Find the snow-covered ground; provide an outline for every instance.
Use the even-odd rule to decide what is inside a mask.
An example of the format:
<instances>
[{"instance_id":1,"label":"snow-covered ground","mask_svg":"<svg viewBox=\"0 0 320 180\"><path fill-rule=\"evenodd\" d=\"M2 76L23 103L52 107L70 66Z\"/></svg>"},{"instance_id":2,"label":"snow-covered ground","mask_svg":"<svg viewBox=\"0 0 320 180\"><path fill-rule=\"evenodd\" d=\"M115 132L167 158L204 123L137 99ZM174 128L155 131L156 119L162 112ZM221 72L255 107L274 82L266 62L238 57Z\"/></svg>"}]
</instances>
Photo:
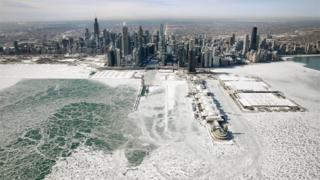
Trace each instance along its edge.
<instances>
[{"instance_id":1,"label":"snow-covered ground","mask_svg":"<svg viewBox=\"0 0 320 180\"><path fill-rule=\"evenodd\" d=\"M114 79L129 79L133 77L134 73L134 71L120 71L110 70L106 70L104 71L100 71L93 75L92 78L97 78Z\"/></svg>"},{"instance_id":2,"label":"snow-covered ground","mask_svg":"<svg viewBox=\"0 0 320 180\"><path fill-rule=\"evenodd\" d=\"M269 87L264 82L248 81L228 81L224 83L225 85L226 86L235 91L269 91Z\"/></svg>"},{"instance_id":3,"label":"snow-covered ground","mask_svg":"<svg viewBox=\"0 0 320 180\"><path fill-rule=\"evenodd\" d=\"M13 64L5 64L7 65L0 64L0 89L2 89L13 85L22 79L87 79L92 70L93 69L85 66L73 66L61 64L50 65L50 64Z\"/></svg>"},{"instance_id":4,"label":"snow-covered ground","mask_svg":"<svg viewBox=\"0 0 320 180\"><path fill-rule=\"evenodd\" d=\"M260 64L238 67L231 69L220 69L215 72L226 72L246 76L256 76L261 78L275 89L283 92L286 96L307 109L307 112L287 112L265 113L239 113L243 124L247 124L251 129L253 134L249 134L245 129L241 131L246 136L250 135L255 137L259 145L258 168L261 173L260 176L263 179L319 179L320 175L320 95L320 72L315 70L304 67L300 64L292 62L277 62L279 63ZM235 122L240 120L236 118L231 119L231 123L235 127Z\"/></svg>"}]
</instances>

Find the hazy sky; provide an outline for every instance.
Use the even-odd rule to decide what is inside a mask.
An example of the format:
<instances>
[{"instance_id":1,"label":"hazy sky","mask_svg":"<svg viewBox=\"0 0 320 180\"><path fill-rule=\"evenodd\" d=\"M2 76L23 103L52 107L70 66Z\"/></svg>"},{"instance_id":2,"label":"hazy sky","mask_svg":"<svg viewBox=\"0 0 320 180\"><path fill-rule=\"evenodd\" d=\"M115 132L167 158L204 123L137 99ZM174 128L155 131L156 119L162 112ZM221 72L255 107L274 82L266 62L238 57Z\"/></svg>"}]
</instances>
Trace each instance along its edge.
<instances>
[{"instance_id":1,"label":"hazy sky","mask_svg":"<svg viewBox=\"0 0 320 180\"><path fill-rule=\"evenodd\" d=\"M233 17L245 18L268 17L320 17L320 0L0 0L0 21L36 21L59 20L74 20L91 19L96 16L102 19L128 19L173 18L210 18Z\"/></svg>"}]
</instances>

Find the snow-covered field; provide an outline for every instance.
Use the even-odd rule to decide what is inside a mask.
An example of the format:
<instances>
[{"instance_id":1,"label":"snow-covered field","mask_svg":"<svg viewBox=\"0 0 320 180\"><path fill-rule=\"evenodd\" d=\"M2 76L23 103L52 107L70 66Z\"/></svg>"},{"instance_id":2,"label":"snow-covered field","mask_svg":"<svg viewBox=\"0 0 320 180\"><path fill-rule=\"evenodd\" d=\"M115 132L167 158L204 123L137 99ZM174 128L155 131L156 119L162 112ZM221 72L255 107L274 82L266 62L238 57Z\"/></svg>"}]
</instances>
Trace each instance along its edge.
<instances>
[{"instance_id":1,"label":"snow-covered field","mask_svg":"<svg viewBox=\"0 0 320 180\"><path fill-rule=\"evenodd\" d=\"M2 89L13 85L22 79L87 79L92 69L84 66L57 65L43 64L44 65L34 64L8 64L6 65L0 64L0 89Z\"/></svg>"},{"instance_id":2,"label":"snow-covered field","mask_svg":"<svg viewBox=\"0 0 320 180\"><path fill-rule=\"evenodd\" d=\"M134 73L134 71L120 71L110 70L106 70L104 71L100 71L93 75L92 78L97 78L114 79L129 79L133 77Z\"/></svg>"},{"instance_id":3,"label":"snow-covered field","mask_svg":"<svg viewBox=\"0 0 320 180\"><path fill-rule=\"evenodd\" d=\"M264 82L248 81L228 81L224 83L225 85L226 86L233 90L238 91L269 91L269 87Z\"/></svg>"},{"instance_id":4,"label":"snow-covered field","mask_svg":"<svg viewBox=\"0 0 320 180\"><path fill-rule=\"evenodd\" d=\"M245 136L254 136L260 150L257 157L259 162L255 168L259 169L261 179L319 179L320 175L320 72L312 69L306 68L301 64L290 62L277 62L279 63L260 64L250 65L241 67L237 67L233 69L220 69L215 71L232 73L244 76L256 76L261 78L275 89L284 93L286 97L296 102L308 110L305 112L286 112L264 113L241 113L233 119L231 117L231 124L235 125L235 123L241 119L241 123L246 124L252 132L248 134L247 130L241 130Z\"/></svg>"},{"instance_id":5,"label":"snow-covered field","mask_svg":"<svg viewBox=\"0 0 320 180\"><path fill-rule=\"evenodd\" d=\"M272 93L238 93L237 95L239 98L240 103L244 106L286 106L293 107L297 105L287 99L281 98L276 95Z\"/></svg>"},{"instance_id":6,"label":"snow-covered field","mask_svg":"<svg viewBox=\"0 0 320 180\"><path fill-rule=\"evenodd\" d=\"M208 85L215 95L221 106L228 116L234 138L232 143L221 143L212 141L205 126L194 119L191 104L191 99L187 98L188 88L186 80L177 77L176 73L151 71L145 72L145 79L146 85L150 85L148 96L142 97L137 111L131 112L126 120L133 123L132 128L139 131L136 141L139 145L132 144L133 148L148 149L148 152L140 165L134 166L130 165L125 156L125 150L120 148L112 153L107 153L101 150L94 150L85 146L81 146L67 158L61 158L52 168L51 174L47 175L46 179L202 179L320 179L320 72L306 68L302 65L291 62L278 62L280 63L260 64L213 70L217 72L224 72L246 76L252 76L261 78L274 89L281 91L289 98L306 108L307 112L293 112L249 113L243 113L216 79L208 79ZM9 79L18 80L25 77L41 78L48 74L54 75L53 78L72 77L88 78L91 70L80 66L69 66L63 65L55 70L52 65L36 66L22 71L25 65L0 65L0 79L2 88L7 87L14 82ZM140 80L128 78L134 74L124 71L115 73L111 72L99 72L90 79L111 85L130 84L138 88ZM238 78L233 76L232 80Z\"/></svg>"}]
</instances>

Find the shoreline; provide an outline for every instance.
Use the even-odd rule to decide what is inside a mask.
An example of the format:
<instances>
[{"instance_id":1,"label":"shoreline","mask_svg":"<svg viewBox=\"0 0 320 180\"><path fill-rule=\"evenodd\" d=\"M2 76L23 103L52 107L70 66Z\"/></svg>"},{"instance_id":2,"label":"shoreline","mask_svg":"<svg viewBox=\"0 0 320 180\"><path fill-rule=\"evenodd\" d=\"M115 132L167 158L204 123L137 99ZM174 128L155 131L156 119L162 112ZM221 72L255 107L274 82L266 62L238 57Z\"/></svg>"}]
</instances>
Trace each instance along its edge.
<instances>
[{"instance_id":1,"label":"shoreline","mask_svg":"<svg viewBox=\"0 0 320 180\"><path fill-rule=\"evenodd\" d=\"M302 54L298 55L288 55L280 56L280 60L281 59L285 61L288 61L286 60L291 59L297 57L320 57L320 54Z\"/></svg>"}]
</instances>

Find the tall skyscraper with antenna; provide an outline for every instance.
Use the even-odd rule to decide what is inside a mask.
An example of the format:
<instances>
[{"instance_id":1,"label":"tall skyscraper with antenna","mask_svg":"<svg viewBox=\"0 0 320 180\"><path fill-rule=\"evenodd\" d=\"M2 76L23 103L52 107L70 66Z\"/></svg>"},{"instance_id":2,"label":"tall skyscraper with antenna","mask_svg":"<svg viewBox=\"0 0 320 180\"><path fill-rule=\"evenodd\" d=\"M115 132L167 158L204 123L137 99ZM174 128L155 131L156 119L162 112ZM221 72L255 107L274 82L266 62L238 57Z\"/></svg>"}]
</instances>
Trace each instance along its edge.
<instances>
[{"instance_id":1,"label":"tall skyscraper with antenna","mask_svg":"<svg viewBox=\"0 0 320 180\"><path fill-rule=\"evenodd\" d=\"M94 35L95 37L99 37L100 34L99 27L98 19L96 18L95 17L94 28Z\"/></svg>"},{"instance_id":2,"label":"tall skyscraper with antenna","mask_svg":"<svg viewBox=\"0 0 320 180\"><path fill-rule=\"evenodd\" d=\"M258 46L258 32L257 27L253 27L251 36L250 49L251 50L257 50Z\"/></svg>"},{"instance_id":3,"label":"tall skyscraper with antenna","mask_svg":"<svg viewBox=\"0 0 320 180\"><path fill-rule=\"evenodd\" d=\"M144 33L142 27L143 26L139 26L138 39L139 43L138 41L139 45L139 47L142 47L144 44Z\"/></svg>"},{"instance_id":4,"label":"tall skyscraper with antenna","mask_svg":"<svg viewBox=\"0 0 320 180\"><path fill-rule=\"evenodd\" d=\"M128 27L127 27L125 22L123 23L122 36L122 47L123 55L125 56L129 55L129 40Z\"/></svg>"},{"instance_id":5,"label":"tall skyscraper with antenna","mask_svg":"<svg viewBox=\"0 0 320 180\"><path fill-rule=\"evenodd\" d=\"M249 46L249 36L247 33L244 40L244 44L242 54L244 55L248 52Z\"/></svg>"}]
</instances>

